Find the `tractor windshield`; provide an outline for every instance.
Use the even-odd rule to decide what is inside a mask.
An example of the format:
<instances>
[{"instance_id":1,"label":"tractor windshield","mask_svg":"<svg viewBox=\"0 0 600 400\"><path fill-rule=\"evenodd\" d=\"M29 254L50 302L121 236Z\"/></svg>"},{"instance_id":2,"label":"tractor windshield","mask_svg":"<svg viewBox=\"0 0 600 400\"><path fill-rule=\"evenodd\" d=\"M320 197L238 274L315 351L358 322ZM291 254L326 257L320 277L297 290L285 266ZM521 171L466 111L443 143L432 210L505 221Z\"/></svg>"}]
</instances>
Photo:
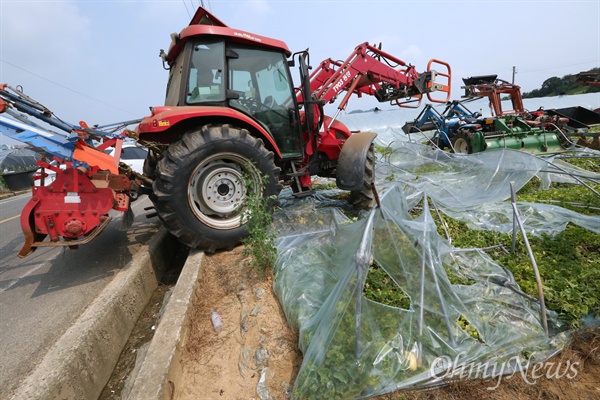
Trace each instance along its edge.
<instances>
[{"instance_id":1,"label":"tractor windshield","mask_svg":"<svg viewBox=\"0 0 600 400\"><path fill-rule=\"evenodd\" d=\"M252 116L266 127L271 134L284 156L297 156L301 154L300 137L297 125L292 122L297 120L293 117L296 111L292 102L292 109L285 106L293 96L293 85L284 54L277 52L251 48L232 46L228 51L229 88L237 94L237 99L230 99L230 106Z\"/></svg>"}]
</instances>

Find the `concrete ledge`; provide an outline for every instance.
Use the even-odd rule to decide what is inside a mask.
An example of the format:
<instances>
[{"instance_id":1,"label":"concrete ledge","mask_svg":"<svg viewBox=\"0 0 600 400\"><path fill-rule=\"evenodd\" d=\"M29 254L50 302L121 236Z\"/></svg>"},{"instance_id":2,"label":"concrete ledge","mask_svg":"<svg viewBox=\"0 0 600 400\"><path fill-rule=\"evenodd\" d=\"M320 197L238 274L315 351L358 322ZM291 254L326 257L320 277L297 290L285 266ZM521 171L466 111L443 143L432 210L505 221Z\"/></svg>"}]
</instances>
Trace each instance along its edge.
<instances>
[{"instance_id":1,"label":"concrete ledge","mask_svg":"<svg viewBox=\"0 0 600 400\"><path fill-rule=\"evenodd\" d=\"M158 281L172 258L170 251L176 244L176 240L162 227L144 248L140 249L133 259L111 282L49 351L37 367L18 388L13 398L14 400L31 399L41 400L50 399L96 399L108 381L135 324L158 285Z\"/></svg>"},{"instance_id":2,"label":"concrete ledge","mask_svg":"<svg viewBox=\"0 0 600 400\"><path fill-rule=\"evenodd\" d=\"M188 257L162 317L142 363L136 376L129 377L135 382L129 394L122 393L122 399L135 400L145 400L172 399L175 388L179 386L179 380L181 376L181 349L187 337L188 332L186 322L188 320L189 306L193 298L200 274L204 253L194 249Z\"/></svg>"},{"instance_id":3,"label":"concrete ledge","mask_svg":"<svg viewBox=\"0 0 600 400\"><path fill-rule=\"evenodd\" d=\"M22 194L29 193L31 193L31 190L22 190L24 191L10 192L0 193L0 200L18 196Z\"/></svg>"}]
</instances>

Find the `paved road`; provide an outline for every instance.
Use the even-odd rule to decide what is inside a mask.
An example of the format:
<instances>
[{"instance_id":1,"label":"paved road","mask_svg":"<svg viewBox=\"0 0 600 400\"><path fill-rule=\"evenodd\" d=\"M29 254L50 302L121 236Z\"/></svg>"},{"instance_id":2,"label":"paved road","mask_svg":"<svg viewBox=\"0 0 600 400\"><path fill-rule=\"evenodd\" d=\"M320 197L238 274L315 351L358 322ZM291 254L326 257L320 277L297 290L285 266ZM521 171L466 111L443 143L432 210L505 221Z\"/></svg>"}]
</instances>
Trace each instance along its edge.
<instances>
[{"instance_id":1,"label":"paved road","mask_svg":"<svg viewBox=\"0 0 600 400\"><path fill-rule=\"evenodd\" d=\"M143 209L152 203L144 196L132 204L136 216L133 226L126 232L120 230L121 218L118 212L105 230L93 241L77 250L65 248L40 248L25 259L19 259L16 255L23 244L23 240L18 216L31 195L27 194L0 201L0 398L6 398L42 358L48 350L113 278L121 268L127 264L140 246L156 232L159 223L157 218L147 219Z\"/></svg>"}]
</instances>

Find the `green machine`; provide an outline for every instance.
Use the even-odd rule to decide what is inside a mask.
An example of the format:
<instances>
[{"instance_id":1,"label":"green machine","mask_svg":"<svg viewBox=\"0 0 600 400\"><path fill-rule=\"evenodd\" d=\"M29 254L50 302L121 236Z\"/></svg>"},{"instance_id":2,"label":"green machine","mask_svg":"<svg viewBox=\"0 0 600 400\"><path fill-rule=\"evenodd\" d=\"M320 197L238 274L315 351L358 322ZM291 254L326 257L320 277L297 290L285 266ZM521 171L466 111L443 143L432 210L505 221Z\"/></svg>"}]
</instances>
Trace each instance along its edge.
<instances>
[{"instance_id":1,"label":"green machine","mask_svg":"<svg viewBox=\"0 0 600 400\"><path fill-rule=\"evenodd\" d=\"M447 104L443 112L439 112L431 105L427 105L415 120L406 123L402 128L404 132L408 134L416 132L430 131L434 132L431 142L442 149L448 147L454 152L467 154L502 148L508 148L535 153L563 151L569 142L560 131L545 129L541 122L527 120L517 115L482 117L480 113L470 111L459 101L452 101Z\"/></svg>"},{"instance_id":2,"label":"green machine","mask_svg":"<svg viewBox=\"0 0 600 400\"><path fill-rule=\"evenodd\" d=\"M508 148L535 153L544 152L553 152L564 151L567 141L559 132L547 130L531 121L525 121L521 116L506 116L502 117L481 118L477 121L481 126L481 130L473 132L472 144L473 152L503 148Z\"/></svg>"}]
</instances>

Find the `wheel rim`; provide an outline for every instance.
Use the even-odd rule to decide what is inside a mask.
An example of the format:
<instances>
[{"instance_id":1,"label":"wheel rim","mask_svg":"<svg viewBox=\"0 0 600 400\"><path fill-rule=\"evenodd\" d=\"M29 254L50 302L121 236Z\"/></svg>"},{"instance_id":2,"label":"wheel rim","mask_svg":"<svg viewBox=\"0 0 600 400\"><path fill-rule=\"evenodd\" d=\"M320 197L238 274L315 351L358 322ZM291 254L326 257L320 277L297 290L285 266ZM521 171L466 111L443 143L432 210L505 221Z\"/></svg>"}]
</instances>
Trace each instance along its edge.
<instances>
[{"instance_id":1,"label":"wheel rim","mask_svg":"<svg viewBox=\"0 0 600 400\"><path fill-rule=\"evenodd\" d=\"M455 151L458 153L462 153L467 154L468 152L468 145L467 141L463 138L459 138L455 141L454 145Z\"/></svg>"},{"instance_id":2,"label":"wheel rim","mask_svg":"<svg viewBox=\"0 0 600 400\"><path fill-rule=\"evenodd\" d=\"M244 205L247 192L244 182L244 174L252 184L251 191L258 191L260 179L259 175L254 168L248 168L250 161L246 157L233 153L218 153L202 161L194 170L190 176L188 191L188 198L190 206L194 214L202 223L217 229L232 229L240 226L244 210Z\"/></svg>"}]
</instances>

